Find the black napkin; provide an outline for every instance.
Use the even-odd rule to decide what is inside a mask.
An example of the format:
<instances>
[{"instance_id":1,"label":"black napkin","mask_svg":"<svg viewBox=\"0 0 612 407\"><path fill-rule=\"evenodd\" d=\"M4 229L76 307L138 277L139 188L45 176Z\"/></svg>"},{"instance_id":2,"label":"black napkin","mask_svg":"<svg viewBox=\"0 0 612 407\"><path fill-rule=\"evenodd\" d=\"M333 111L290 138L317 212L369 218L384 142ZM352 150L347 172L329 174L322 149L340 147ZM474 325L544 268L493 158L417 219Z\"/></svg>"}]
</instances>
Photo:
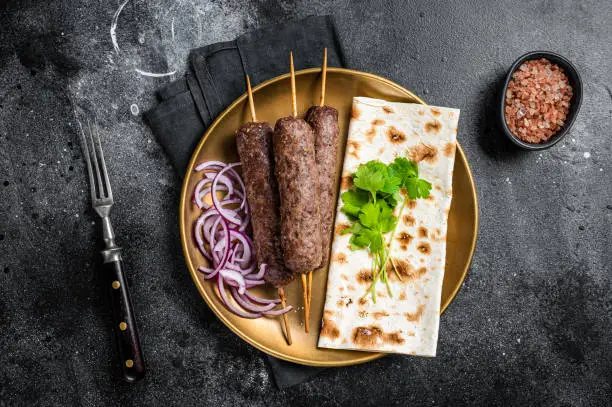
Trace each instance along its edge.
<instances>
[{"instance_id":1,"label":"black napkin","mask_svg":"<svg viewBox=\"0 0 612 407\"><path fill-rule=\"evenodd\" d=\"M185 77L173 82L158 90L159 104L144 114L145 119L169 156L179 175L183 176L192 153L205 130L226 107L246 91L245 75L249 74L253 85L288 72L288 56L290 51L294 52L296 70L320 66L322 62L323 48L328 47L328 65L345 67L344 55L331 16L313 16L307 18L249 32L232 41L209 45L191 51L189 64Z\"/></svg>"},{"instance_id":2,"label":"black napkin","mask_svg":"<svg viewBox=\"0 0 612 407\"><path fill-rule=\"evenodd\" d=\"M288 72L288 58L290 50L294 52L296 69L321 66L324 47L328 47L328 65L344 67L345 63L343 51L331 16L313 16L307 18L261 29L245 34L233 41L214 44L193 50L190 54L189 66L184 78L172 82L158 91L160 103L144 114L145 118L170 158L180 176L184 175L192 152L208 126L227 106L246 91L245 75L249 74L253 85ZM298 365L269 357L269 363L278 387L283 388L302 382L322 369Z\"/></svg>"}]
</instances>

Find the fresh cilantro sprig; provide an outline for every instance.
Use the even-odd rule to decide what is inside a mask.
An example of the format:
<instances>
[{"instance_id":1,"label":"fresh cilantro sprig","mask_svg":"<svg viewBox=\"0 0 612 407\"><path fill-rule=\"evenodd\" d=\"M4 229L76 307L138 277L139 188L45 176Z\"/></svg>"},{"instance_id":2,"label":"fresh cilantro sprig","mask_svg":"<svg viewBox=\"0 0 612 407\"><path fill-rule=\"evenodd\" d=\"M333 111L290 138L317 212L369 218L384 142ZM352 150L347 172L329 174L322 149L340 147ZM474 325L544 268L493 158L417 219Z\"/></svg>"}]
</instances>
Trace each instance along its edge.
<instances>
[{"instance_id":1,"label":"fresh cilantro sprig","mask_svg":"<svg viewBox=\"0 0 612 407\"><path fill-rule=\"evenodd\" d=\"M420 178L417 163L402 157L397 157L389 166L374 160L360 166L352 176L354 187L340 195L344 206L341 209L353 223L343 234L352 233L349 242L352 250L367 249L373 258L373 280L365 295L371 294L374 302L376 302L376 283L380 280L386 284L390 296L393 296L388 279L386 267L390 257L390 247L394 236L398 221L402 214L408 199L428 198L432 184ZM393 215L400 200L401 204L398 216ZM385 236L391 232L389 242L385 243ZM403 197L400 191L404 192Z\"/></svg>"}]
</instances>

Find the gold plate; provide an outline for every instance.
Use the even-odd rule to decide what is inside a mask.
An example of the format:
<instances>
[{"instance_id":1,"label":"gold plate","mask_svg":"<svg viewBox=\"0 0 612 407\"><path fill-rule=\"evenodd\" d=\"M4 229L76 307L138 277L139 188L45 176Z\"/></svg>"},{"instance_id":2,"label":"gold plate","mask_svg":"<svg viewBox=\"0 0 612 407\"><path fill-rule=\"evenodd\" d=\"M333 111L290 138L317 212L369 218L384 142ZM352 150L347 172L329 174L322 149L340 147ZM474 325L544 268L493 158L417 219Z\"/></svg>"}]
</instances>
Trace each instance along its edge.
<instances>
[{"instance_id":1,"label":"gold plate","mask_svg":"<svg viewBox=\"0 0 612 407\"><path fill-rule=\"evenodd\" d=\"M191 199L194 187L200 177L193 169L197 163L208 160L219 160L225 162L234 162L238 160L235 144L235 131L244 123L250 120L247 98L243 94L221 114L209 128L193 153L183 184L180 205L180 222L182 246L191 275L201 295L220 320L244 340L266 353L291 362L315 366L346 366L365 362L381 357L381 353L321 349L317 348L317 344L326 288L327 273L320 271L314 274L310 334L305 334L303 326L303 308L301 285L299 279L287 286L285 290L288 301L295 309L288 314L292 330L293 346L287 345L278 318L261 318L253 320L238 317L225 308L218 298L213 284L205 279L196 269L205 262L199 251L193 237L193 228L200 212ZM448 223L446 267L442 293L441 312L445 310L456 295L467 274L475 247L478 225L478 212L475 185L464 153L459 145L456 155L453 182L453 197ZM386 79L372 74L338 68L328 68L326 103L338 109L343 158L353 97L364 96L397 102L424 103L421 99L408 90ZM273 125L278 118L289 115L291 111L290 80L287 73L263 83L253 89L258 120L268 121ZM312 104L318 104L320 92L320 67L296 72L296 78L298 111L303 114ZM255 294L273 298L277 297L276 289L265 286L254 290Z\"/></svg>"}]
</instances>

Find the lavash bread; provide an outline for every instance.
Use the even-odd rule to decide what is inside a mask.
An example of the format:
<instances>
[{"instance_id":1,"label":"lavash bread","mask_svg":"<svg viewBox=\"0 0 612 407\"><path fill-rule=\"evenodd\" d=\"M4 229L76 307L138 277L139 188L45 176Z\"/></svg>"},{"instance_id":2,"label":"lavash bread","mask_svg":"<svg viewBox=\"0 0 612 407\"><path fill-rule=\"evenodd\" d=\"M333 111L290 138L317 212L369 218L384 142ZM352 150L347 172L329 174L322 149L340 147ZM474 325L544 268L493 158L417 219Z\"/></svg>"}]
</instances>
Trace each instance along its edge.
<instances>
[{"instance_id":1,"label":"lavash bread","mask_svg":"<svg viewBox=\"0 0 612 407\"><path fill-rule=\"evenodd\" d=\"M340 235L351 223L342 211L342 201L338 203L323 319L318 347L435 356L438 333L441 292L445 265L447 220L452 196L452 175L454 163L459 110L418 104L394 103L363 97L354 98L342 176L340 194L352 186L351 174L362 164L374 159L387 164L399 156L408 158L418 163L419 176L432 184L430 198L409 201L398 224L391 250L395 265L402 277L401 282L391 268L387 270L394 298L389 297L385 284L380 281L377 285L377 303L373 303L371 296L363 297L372 279L372 260L365 249L352 251L349 246L350 234Z\"/></svg>"}]
</instances>

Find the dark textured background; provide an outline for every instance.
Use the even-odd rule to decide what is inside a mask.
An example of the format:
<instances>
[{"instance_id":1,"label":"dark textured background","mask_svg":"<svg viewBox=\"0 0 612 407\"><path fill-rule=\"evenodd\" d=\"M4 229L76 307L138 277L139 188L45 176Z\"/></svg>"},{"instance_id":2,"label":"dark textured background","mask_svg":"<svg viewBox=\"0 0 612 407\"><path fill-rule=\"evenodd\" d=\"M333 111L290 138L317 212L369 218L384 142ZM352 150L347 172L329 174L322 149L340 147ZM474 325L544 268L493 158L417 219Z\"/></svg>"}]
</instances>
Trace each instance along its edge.
<instances>
[{"instance_id":1,"label":"dark textured background","mask_svg":"<svg viewBox=\"0 0 612 407\"><path fill-rule=\"evenodd\" d=\"M612 187L610 158L612 142L612 4L608 1L385 2L130 0L121 14L116 34L122 52L114 53L108 30L119 1L28 1L3 2L0 23L0 405L263 405L395 404L400 405L607 405L612 398ZM428 102L462 109L459 137L472 166L480 198L481 232L471 271L462 290L441 320L438 358L387 357L365 365L325 371L307 383L280 392L275 389L261 353L240 340L212 315L192 284L181 254L177 217L180 181L140 116L130 113L134 103L141 113L153 103L153 90L169 80L143 77L133 69L183 71L189 48L235 37L249 29L295 17L333 12L352 68L381 74L415 91ZM102 115L102 136L117 202L113 222L123 245L149 370L147 381L131 386L117 379L106 302L97 271L96 232L70 101L85 96L94 101ZM495 127L495 93L507 68L522 52L544 48L564 54L578 66L585 85L582 111L566 141L542 153L514 150Z\"/></svg>"}]
</instances>

